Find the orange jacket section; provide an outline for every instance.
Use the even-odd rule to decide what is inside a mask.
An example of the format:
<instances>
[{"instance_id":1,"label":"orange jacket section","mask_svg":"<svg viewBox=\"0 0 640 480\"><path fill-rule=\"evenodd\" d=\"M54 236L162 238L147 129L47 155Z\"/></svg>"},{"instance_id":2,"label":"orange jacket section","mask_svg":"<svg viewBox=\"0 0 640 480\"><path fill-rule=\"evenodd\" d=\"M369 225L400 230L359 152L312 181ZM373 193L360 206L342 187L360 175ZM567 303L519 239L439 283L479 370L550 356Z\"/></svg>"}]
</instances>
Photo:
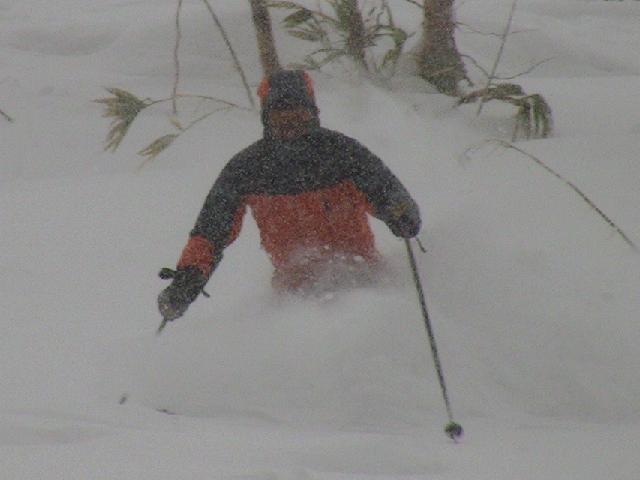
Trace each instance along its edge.
<instances>
[{"instance_id":1,"label":"orange jacket section","mask_svg":"<svg viewBox=\"0 0 640 480\"><path fill-rule=\"evenodd\" d=\"M189 266L198 267L206 277L209 277L213 269L214 261L214 247L205 237L197 235L190 238L183 251L177 266L178 268L191 267Z\"/></svg>"},{"instance_id":2,"label":"orange jacket section","mask_svg":"<svg viewBox=\"0 0 640 480\"><path fill-rule=\"evenodd\" d=\"M260 231L262 245L271 257L272 262L277 269L285 269L298 261L300 253L307 251L316 251L319 255L348 254L360 256L369 261L374 260L377 255L374 243L374 237L368 222L367 214L372 208L365 195L349 180L337 185L316 191L305 192L295 195L249 195L245 201L250 207Z\"/></svg>"}]
</instances>

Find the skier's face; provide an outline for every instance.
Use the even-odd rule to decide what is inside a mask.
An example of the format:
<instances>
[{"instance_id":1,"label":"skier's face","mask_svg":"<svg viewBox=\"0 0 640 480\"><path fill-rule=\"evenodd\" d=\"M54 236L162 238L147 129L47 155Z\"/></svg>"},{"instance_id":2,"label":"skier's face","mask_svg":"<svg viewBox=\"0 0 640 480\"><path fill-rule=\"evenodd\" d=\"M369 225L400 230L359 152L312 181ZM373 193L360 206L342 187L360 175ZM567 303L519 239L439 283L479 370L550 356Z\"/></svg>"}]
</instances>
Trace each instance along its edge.
<instances>
[{"instance_id":1,"label":"skier's face","mask_svg":"<svg viewBox=\"0 0 640 480\"><path fill-rule=\"evenodd\" d=\"M309 132L314 118L312 112L303 108L293 108L295 109L278 110L276 109L269 112L269 125L274 136L279 139L288 140L296 138Z\"/></svg>"}]
</instances>

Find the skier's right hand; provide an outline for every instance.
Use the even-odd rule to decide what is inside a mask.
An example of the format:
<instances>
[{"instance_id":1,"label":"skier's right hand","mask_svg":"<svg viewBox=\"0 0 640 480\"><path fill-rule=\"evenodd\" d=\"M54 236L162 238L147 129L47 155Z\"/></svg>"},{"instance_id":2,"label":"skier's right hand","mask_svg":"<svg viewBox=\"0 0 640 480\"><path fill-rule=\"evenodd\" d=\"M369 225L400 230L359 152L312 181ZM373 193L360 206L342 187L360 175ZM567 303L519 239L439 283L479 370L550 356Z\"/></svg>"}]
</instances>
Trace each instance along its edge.
<instances>
[{"instance_id":1,"label":"skier's right hand","mask_svg":"<svg viewBox=\"0 0 640 480\"><path fill-rule=\"evenodd\" d=\"M413 238L419 233L421 225L420 215L417 207L408 202L399 202L389 208L389 217L387 223L393 234L398 237L403 238Z\"/></svg>"},{"instance_id":2,"label":"skier's right hand","mask_svg":"<svg viewBox=\"0 0 640 480\"><path fill-rule=\"evenodd\" d=\"M158 295L158 308L163 318L167 321L172 321L180 317L185 313L189 306L203 290L208 279L197 267L187 267L172 271L164 268L160 274L161 278L172 278L173 282Z\"/></svg>"}]
</instances>

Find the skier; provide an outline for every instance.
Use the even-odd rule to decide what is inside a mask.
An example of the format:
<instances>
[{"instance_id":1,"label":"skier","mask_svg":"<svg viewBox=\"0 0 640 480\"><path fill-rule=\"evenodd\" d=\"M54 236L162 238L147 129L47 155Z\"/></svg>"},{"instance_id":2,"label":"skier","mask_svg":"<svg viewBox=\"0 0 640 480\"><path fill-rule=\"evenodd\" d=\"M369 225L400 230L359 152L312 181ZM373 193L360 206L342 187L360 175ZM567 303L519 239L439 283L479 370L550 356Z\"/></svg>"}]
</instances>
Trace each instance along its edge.
<instances>
[{"instance_id":1,"label":"skier","mask_svg":"<svg viewBox=\"0 0 640 480\"><path fill-rule=\"evenodd\" d=\"M298 70L281 70L264 79L259 89L264 137L235 155L223 169L208 195L174 272L170 276L174 281L159 295L158 304L165 321L171 321L181 316L198 296L222 258L223 250L238 237L246 207L250 208L260 232L261 244L269 255L275 269L272 284L279 291L306 292L323 279L333 283L336 273L354 272L354 277L370 275L380 259L368 221L367 213L383 221L397 237L410 238L418 234L421 222L418 207L407 191L381 160L354 139L320 126L312 81L306 72Z\"/></svg>"}]
</instances>

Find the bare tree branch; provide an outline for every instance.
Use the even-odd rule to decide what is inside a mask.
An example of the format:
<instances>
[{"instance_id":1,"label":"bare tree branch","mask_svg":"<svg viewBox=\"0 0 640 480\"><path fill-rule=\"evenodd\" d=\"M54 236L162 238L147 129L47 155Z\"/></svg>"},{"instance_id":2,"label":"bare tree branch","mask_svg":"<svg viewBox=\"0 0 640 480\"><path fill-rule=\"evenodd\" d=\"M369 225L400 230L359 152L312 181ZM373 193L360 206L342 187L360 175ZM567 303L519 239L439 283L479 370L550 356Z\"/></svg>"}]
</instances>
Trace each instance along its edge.
<instances>
[{"instance_id":1,"label":"bare tree branch","mask_svg":"<svg viewBox=\"0 0 640 480\"><path fill-rule=\"evenodd\" d=\"M521 72L514 75L508 76L496 76L493 78L500 80L512 80L521 76L523 76L529 73L530 73L540 66L552 60L553 59L549 58L537 62L527 69Z\"/></svg>"},{"instance_id":2,"label":"bare tree branch","mask_svg":"<svg viewBox=\"0 0 640 480\"><path fill-rule=\"evenodd\" d=\"M517 3L517 0L513 0L508 20L503 33L501 37L501 43L489 76L486 87L487 91L491 85L492 81L495 79L495 75L505 47L507 38L510 32ZM478 108L477 115L479 115L482 111L483 106L486 101L486 95L481 101Z\"/></svg>"},{"instance_id":3,"label":"bare tree branch","mask_svg":"<svg viewBox=\"0 0 640 480\"><path fill-rule=\"evenodd\" d=\"M227 101L219 98L210 96L195 94L177 94L176 97L179 98L192 98L206 100L224 104L224 105L242 110L251 110L245 107L242 107L232 102Z\"/></svg>"},{"instance_id":4,"label":"bare tree branch","mask_svg":"<svg viewBox=\"0 0 640 480\"><path fill-rule=\"evenodd\" d=\"M513 75L505 76L498 75L494 75L493 80L501 80L503 81L515 79L530 73L540 66L552 60L552 58L548 58L537 62L525 70ZM461 54L461 57L467 60L475 66L479 70L488 78L490 77L490 73L477 61L472 57L465 54Z\"/></svg>"},{"instance_id":5,"label":"bare tree branch","mask_svg":"<svg viewBox=\"0 0 640 480\"><path fill-rule=\"evenodd\" d=\"M469 55L465 54L461 54L461 58L467 59L469 61L477 68L488 78L489 76L489 72L477 61L472 57Z\"/></svg>"},{"instance_id":6,"label":"bare tree branch","mask_svg":"<svg viewBox=\"0 0 640 480\"><path fill-rule=\"evenodd\" d=\"M218 28L225 43L232 57L236 69L241 78L243 84L248 98L252 108L255 109L255 102L245 74L234 49L224 28L221 23L219 18L213 9L209 1L207 0L203 0L204 3L212 17L213 20Z\"/></svg>"},{"instance_id":7,"label":"bare tree branch","mask_svg":"<svg viewBox=\"0 0 640 480\"><path fill-rule=\"evenodd\" d=\"M481 31L470 25L462 22L456 22L457 27L461 27L469 33L475 34L483 36L490 36L500 38L504 35L502 33L488 32ZM510 35L514 35L531 32L535 30L532 29L524 29L520 30L514 30L510 32Z\"/></svg>"},{"instance_id":8,"label":"bare tree branch","mask_svg":"<svg viewBox=\"0 0 640 480\"><path fill-rule=\"evenodd\" d=\"M496 139L490 142L508 149L512 149L523 155L534 162L546 171L561 181L570 188L593 210L613 229L634 252L638 253L638 247L619 226L615 224L611 218L602 211L584 192L572 182L565 178L537 157L507 141Z\"/></svg>"},{"instance_id":9,"label":"bare tree branch","mask_svg":"<svg viewBox=\"0 0 640 480\"><path fill-rule=\"evenodd\" d=\"M176 99L177 95L180 77L179 49L182 35L180 21L180 17L183 0L178 0L175 20L176 38L173 55L175 72L174 70L174 81L172 93L172 104L173 114L177 115L177 103Z\"/></svg>"},{"instance_id":10,"label":"bare tree branch","mask_svg":"<svg viewBox=\"0 0 640 480\"><path fill-rule=\"evenodd\" d=\"M138 172L170 145L177 138L198 123L221 111L227 111L234 107L229 105L209 112L197 118L191 122L185 127L179 127L178 132L162 136L154 141L150 145L138 152L138 154L146 158L140 163L137 169Z\"/></svg>"},{"instance_id":11,"label":"bare tree branch","mask_svg":"<svg viewBox=\"0 0 640 480\"><path fill-rule=\"evenodd\" d=\"M413 0L405 0L406 2L414 5L421 9L423 8L423 5L418 2L419 1Z\"/></svg>"}]
</instances>

